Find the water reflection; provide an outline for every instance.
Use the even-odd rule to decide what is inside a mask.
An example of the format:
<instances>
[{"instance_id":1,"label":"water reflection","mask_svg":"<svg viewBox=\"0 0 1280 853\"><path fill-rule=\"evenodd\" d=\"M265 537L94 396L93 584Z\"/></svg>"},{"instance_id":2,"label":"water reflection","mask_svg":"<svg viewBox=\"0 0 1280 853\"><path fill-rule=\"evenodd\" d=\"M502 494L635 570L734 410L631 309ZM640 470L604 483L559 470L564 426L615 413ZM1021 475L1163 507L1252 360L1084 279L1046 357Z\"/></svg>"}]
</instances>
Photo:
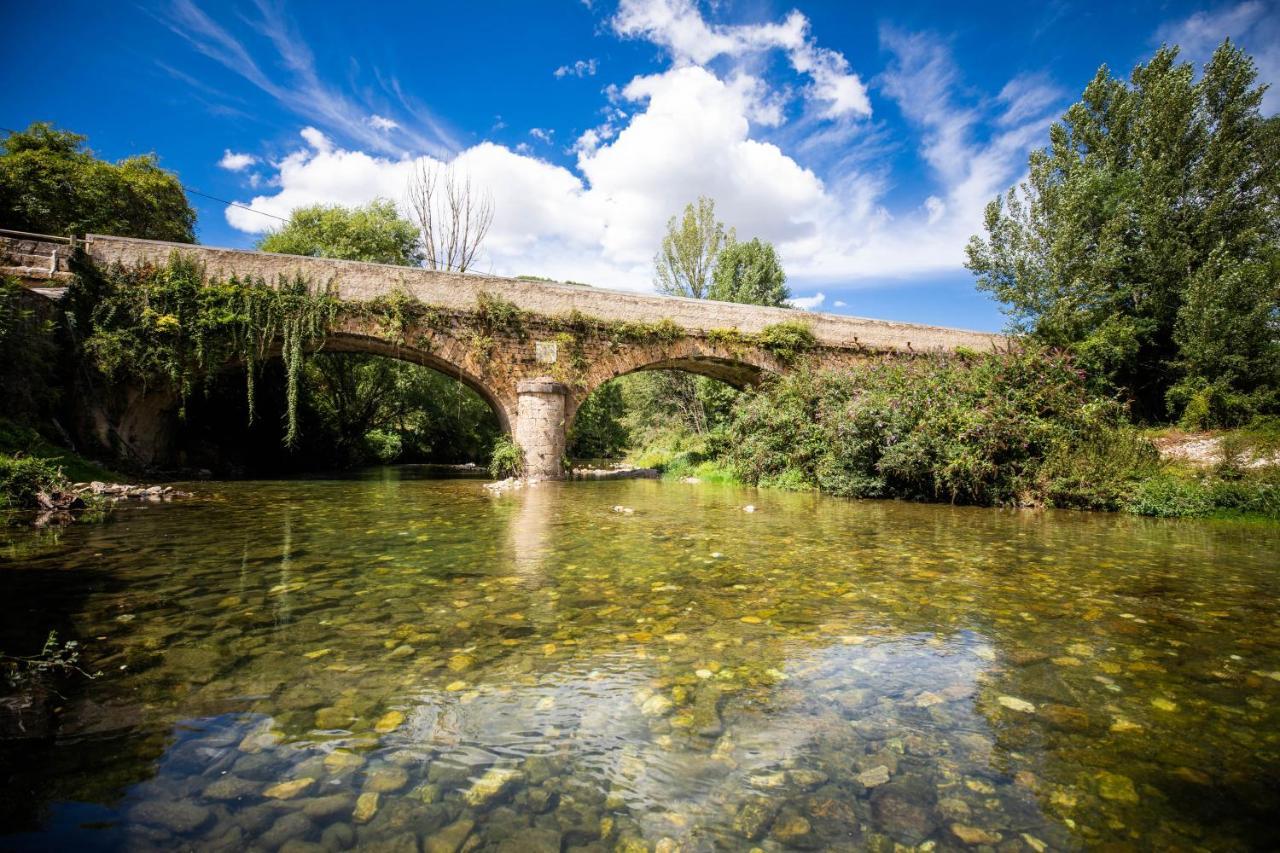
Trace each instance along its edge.
<instances>
[{"instance_id":1,"label":"water reflection","mask_svg":"<svg viewBox=\"0 0 1280 853\"><path fill-rule=\"evenodd\" d=\"M0 846L246 847L388 845L439 850L505 845L506 849L860 849L922 844L1037 849L1114 845L1229 849L1272 844L1280 672L1280 631L1275 622L1277 534L1264 529L1067 514L999 513L638 481L544 485L494 499L473 482L423 480L401 475L360 480L228 485L220 501L132 510L107 526L69 529L60 541L10 561L3 576L26 618L64 612L105 672L50 718L56 741L5 746L5 789L34 795L8 801Z\"/></svg>"}]
</instances>

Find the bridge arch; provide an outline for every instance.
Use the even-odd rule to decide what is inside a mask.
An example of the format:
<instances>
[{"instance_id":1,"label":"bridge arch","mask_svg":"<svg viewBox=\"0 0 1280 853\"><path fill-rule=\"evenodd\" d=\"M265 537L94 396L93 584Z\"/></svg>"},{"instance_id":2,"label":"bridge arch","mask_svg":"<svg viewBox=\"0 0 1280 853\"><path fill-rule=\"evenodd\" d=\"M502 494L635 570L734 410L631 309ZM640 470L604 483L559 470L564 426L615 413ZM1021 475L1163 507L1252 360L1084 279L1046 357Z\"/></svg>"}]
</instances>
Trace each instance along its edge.
<instances>
[{"instance_id":1,"label":"bridge arch","mask_svg":"<svg viewBox=\"0 0 1280 853\"><path fill-rule=\"evenodd\" d=\"M445 376L457 380L474 392L489 405L497 417L502 430L508 435L512 434L517 412L517 401L510 395L497 390L456 361L434 351L396 342L380 336L349 331L336 331L327 335L319 351L337 353L364 353L404 361L429 368Z\"/></svg>"},{"instance_id":2,"label":"bridge arch","mask_svg":"<svg viewBox=\"0 0 1280 853\"><path fill-rule=\"evenodd\" d=\"M651 344L643 347L631 348L615 357L603 359L592 367L582 381L573 387L566 408L566 427L570 426L582 402L604 384L625 375L646 371L663 370L678 371L715 379L739 390L746 390L756 387L769 377L783 374L788 367L775 356L759 347L709 341L703 338L689 336L676 341Z\"/></svg>"}]
</instances>

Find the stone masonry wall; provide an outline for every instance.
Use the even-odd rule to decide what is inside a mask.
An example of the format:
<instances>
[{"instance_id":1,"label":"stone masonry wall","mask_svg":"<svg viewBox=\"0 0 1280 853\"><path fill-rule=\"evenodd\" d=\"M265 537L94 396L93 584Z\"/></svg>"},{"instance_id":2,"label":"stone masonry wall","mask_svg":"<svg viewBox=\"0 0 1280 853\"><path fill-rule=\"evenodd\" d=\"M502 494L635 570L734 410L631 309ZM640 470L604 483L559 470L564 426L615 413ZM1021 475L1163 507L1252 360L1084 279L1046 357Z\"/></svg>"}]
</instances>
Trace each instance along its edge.
<instances>
[{"instance_id":1,"label":"stone masonry wall","mask_svg":"<svg viewBox=\"0 0 1280 853\"><path fill-rule=\"evenodd\" d=\"M333 282L343 299L367 300L400 288L426 303L454 310L474 310L480 292L494 292L529 312L554 315L575 311L610 321L654 321L666 318L691 331L730 328L753 334L770 325L798 318L795 310L622 292L613 290L467 274L442 273L422 269L94 235L86 237L87 254L100 264L164 264L175 250L196 257L212 275L259 276L270 282L299 273L315 283ZM1004 342L1000 335L930 326L807 312L801 315L822 345L886 351L950 351L960 346L985 351Z\"/></svg>"}]
</instances>

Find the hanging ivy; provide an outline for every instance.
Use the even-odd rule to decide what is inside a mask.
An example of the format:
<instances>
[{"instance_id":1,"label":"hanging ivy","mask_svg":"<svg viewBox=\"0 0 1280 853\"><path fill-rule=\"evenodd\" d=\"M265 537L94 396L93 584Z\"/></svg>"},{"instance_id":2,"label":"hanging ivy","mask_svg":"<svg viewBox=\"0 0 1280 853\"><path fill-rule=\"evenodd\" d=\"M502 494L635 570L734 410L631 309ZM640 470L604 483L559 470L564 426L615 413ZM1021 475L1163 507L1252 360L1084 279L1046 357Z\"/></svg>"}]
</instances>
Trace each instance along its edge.
<instances>
[{"instance_id":1,"label":"hanging ivy","mask_svg":"<svg viewBox=\"0 0 1280 853\"><path fill-rule=\"evenodd\" d=\"M112 381L128 380L174 388L184 405L198 384L207 383L221 366L238 362L246 367L246 390L250 421L256 410L256 379L262 363L278 348L285 368L287 398L285 444L293 447L298 437L297 415L299 383L306 352L319 345L337 316L340 303L330 288L315 288L299 276L270 287L263 279L208 279L202 265L176 252L165 267L113 267L105 271L83 266L68 291L68 323L86 360L101 374Z\"/></svg>"},{"instance_id":2,"label":"hanging ivy","mask_svg":"<svg viewBox=\"0 0 1280 853\"><path fill-rule=\"evenodd\" d=\"M532 322L556 332L556 341L566 347L566 369L576 377L588 368L584 341L597 335L619 345L672 342L689 333L668 318L653 322L619 322L590 317L575 311L554 317L530 314L497 294L480 292L474 312L457 312L425 304L401 288L366 302L340 302L332 286L318 287L299 276L270 284L259 278L209 278L203 265L175 251L166 265L100 268L81 263L68 294L68 326L84 360L109 380L173 388L183 403L227 364L244 365L249 419L256 415L256 382L264 361L278 353L286 373L285 445L294 446L298 438L298 414L301 377L306 354L320 347L341 315L370 320L392 341L430 348L434 334L447 332L470 342L472 355L482 365L487 364L500 335L526 340ZM806 325L794 321L770 326L753 336L730 330L712 330L705 335L712 344L726 346L758 346L789 363L817 345Z\"/></svg>"}]
</instances>

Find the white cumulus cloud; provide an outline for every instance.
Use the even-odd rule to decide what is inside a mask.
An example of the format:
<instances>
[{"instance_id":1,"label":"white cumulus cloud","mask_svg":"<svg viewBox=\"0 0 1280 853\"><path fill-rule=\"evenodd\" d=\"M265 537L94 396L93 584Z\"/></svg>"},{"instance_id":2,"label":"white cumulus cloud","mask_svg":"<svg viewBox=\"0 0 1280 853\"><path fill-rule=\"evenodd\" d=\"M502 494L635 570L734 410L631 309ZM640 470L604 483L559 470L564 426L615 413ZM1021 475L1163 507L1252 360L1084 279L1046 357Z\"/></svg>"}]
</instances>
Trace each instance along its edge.
<instances>
[{"instance_id":1,"label":"white cumulus cloud","mask_svg":"<svg viewBox=\"0 0 1280 853\"><path fill-rule=\"evenodd\" d=\"M375 129L383 132L387 132L398 129L401 126L393 120L377 114L371 114L367 120L369 125Z\"/></svg>"},{"instance_id":2,"label":"white cumulus cloud","mask_svg":"<svg viewBox=\"0 0 1280 853\"><path fill-rule=\"evenodd\" d=\"M824 304L826 295L820 292L811 296L805 297L796 297L788 300L788 304L795 308L805 310L815 310ZM835 303L841 305L844 303Z\"/></svg>"},{"instance_id":3,"label":"white cumulus cloud","mask_svg":"<svg viewBox=\"0 0 1280 853\"><path fill-rule=\"evenodd\" d=\"M257 162L257 158L251 154L245 153L237 153L230 150L226 149L223 156L218 162L219 167L231 171L238 172L248 168Z\"/></svg>"},{"instance_id":4,"label":"white cumulus cloud","mask_svg":"<svg viewBox=\"0 0 1280 853\"><path fill-rule=\"evenodd\" d=\"M1048 81L1031 76L1014 80L1000 92L982 97L963 81L944 42L932 36L887 30L880 35L891 65L876 78L879 92L896 101L911 134L897 145L917 143L930 186L915 199L886 203L892 177L875 164L853 159L821 174L802 160L805 145L784 146L759 137L759 128L774 128L780 142L790 128L779 92L742 64L718 73L702 64L718 56L744 56L759 45L782 50L808 77L813 107L799 124L812 129L816 121L847 143L847 113L862 114L866 92L843 57L815 44L805 17L794 12L780 23L743 27L710 26L691 4L674 0L624 0L613 22L619 32L652 39L673 53L671 68L608 87L602 123L579 133L571 148L575 161L568 167L539 158L525 141L512 147L485 141L452 154L371 152L337 144L315 126L300 131L304 144L274 164L275 175L246 206L286 218L294 207L317 203L360 204L381 196L403 205L408 176L419 160L449 161L494 198L495 217L478 270L513 275L530 273L632 290L651 289L653 256L669 219L702 194L716 200L718 216L744 239L756 237L773 242L787 262L788 280L803 294L794 304L811 310L826 304L826 295L870 280L960 269L967 238L981 228L982 207L1023 173L1028 148L1041 142L1059 95ZM233 227L253 233L272 227L269 218L231 207L225 214ZM838 121L819 115L818 108L845 115ZM548 143L551 130L537 129L530 134Z\"/></svg>"},{"instance_id":5,"label":"white cumulus cloud","mask_svg":"<svg viewBox=\"0 0 1280 853\"><path fill-rule=\"evenodd\" d=\"M597 60L593 58L588 60L578 60L573 63L560 66L553 72L555 77L560 78L571 76L581 78L595 75L597 71L598 65Z\"/></svg>"},{"instance_id":6,"label":"white cumulus cloud","mask_svg":"<svg viewBox=\"0 0 1280 853\"><path fill-rule=\"evenodd\" d=\"M809 20L801 13L793 10L781 23L733 25L714 25L707 22L693 0L623 0L611 22L615 32L625 37L646 39L666 49L678 65L692 64L704 65L719 57L743 58L771 50L782 50L796 71L809 77L811 81L805 92L806 98L818 104L825 118L862 117L871 115L871 106L864 84L841 53L819 46L811 36Z\"/></svg>"}]
</instances>

